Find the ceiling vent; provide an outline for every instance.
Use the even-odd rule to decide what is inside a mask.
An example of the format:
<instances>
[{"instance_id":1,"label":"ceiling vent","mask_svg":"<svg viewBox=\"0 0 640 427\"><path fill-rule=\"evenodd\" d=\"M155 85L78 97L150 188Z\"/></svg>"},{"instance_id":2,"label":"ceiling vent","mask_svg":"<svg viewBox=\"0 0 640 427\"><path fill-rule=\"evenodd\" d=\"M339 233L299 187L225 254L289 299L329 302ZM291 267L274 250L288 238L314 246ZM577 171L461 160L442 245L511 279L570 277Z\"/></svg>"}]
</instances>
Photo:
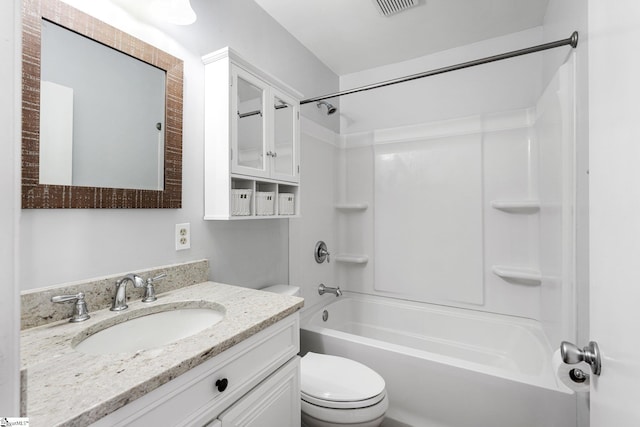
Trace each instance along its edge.
<instances>
[{"instance_id":1,"label":"ceiling vent","mask_svg":"<svg viewBox=\"0 0 640 427\"><path fill-rule=\"evenodd\" d=\"M384 16L390 16L400 12L418 5L419 0L373 0L376 5L380 13Z\"/></svg>"}]
</instances>

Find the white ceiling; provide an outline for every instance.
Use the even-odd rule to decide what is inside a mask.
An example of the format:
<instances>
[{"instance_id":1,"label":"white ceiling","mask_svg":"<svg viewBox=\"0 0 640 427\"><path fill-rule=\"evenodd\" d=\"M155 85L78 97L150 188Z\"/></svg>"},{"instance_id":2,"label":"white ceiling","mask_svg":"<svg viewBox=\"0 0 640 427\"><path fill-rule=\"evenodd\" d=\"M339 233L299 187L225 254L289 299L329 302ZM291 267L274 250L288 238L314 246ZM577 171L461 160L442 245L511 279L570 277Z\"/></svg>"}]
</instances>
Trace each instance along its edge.
<instances>
[{"instance_id":1,"label":"white ceiling","mask_svg":"<svg viewBox=\"0 0 640 427\"><path fill-rule=\"evenodd\" d=\"M339 76L375 67L405 60L542 25L548 0L421 0L418 6L388 17L382 17L372 0L254 0L269 14Z\"/></svg>"}]
</instances>

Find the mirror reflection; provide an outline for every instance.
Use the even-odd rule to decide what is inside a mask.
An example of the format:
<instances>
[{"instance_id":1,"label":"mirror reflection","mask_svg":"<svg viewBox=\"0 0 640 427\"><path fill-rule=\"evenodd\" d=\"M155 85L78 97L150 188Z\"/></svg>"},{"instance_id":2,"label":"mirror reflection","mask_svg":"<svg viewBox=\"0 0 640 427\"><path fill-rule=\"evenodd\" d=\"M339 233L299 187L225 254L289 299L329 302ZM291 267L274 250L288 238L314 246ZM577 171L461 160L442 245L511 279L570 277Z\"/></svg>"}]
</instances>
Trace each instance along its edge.
<instances>
[{"instance_id":1,"label":"mirror reflection","mask_svg":"<svg viewBox=\"0 0 640 427\"><path fill-rule=\"evenodd\" d=\"M165 71L48 21L42 19L41 38L40 158L39 183L46 184L132 189L160 190L164 188Z\"/></svg>"},{"instance_id":2,"label":"mirror reflection","mask_svg":"<svg viewBox=\"0 0 640 427\"><path fill-rule=\"evenodd\" d=\"M263 128L264 116L262 109L263 105L263 96L264 92L262 88L256 86L242 78L238 77L238 87L237 91L238 105L238 125L237 129L238 135L238 165L260 170L264 169L264 158L263 154L264 138Z\"/></svg>"}]
</instances>

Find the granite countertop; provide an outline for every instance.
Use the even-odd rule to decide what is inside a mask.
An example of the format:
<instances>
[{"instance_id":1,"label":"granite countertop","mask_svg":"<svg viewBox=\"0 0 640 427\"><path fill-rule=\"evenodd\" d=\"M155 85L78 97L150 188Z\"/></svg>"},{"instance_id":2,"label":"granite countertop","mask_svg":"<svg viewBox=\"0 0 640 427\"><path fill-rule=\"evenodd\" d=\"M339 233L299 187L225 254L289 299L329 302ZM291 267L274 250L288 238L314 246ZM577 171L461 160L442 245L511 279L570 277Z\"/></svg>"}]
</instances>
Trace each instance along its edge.
<instances>
[{"instance_id":1,"label":"granite countertop","mask_svg":"<svg viewBox=\"0 0 640 427\"><path fill-rule=\"evenodd\" d=\"M128 301L129 309L122 312L112 312L106 309L90 313L91 318L85 322L75 323L60 321L22 331L21 336L22 368L27 370L27 416L33 425L87 425L116 410L271 325L298 311L303 305L303 298L280 295L234 286L211 282L205 282L156 295L158 300L150 304L139 301ZM195 303L202 306L222 306L226 312L223 320L199 333L159 348L129 353L102 355L85 354L73 349L71 344L79 341L79 337L105 323L117 323L124 318L136 317L136 312L153 310L158 306L167 304L176 308Z\"/></svg>"}]
</instances>

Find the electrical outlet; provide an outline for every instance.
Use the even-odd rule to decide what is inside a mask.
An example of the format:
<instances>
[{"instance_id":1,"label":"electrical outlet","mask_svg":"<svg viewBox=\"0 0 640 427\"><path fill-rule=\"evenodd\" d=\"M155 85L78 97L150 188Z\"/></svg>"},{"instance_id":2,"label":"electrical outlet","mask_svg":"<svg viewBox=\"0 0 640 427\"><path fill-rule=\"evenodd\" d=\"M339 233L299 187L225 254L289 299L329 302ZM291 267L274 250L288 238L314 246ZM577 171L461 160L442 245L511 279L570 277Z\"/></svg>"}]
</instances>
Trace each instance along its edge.
<instances>
[{"instance_id":1,"label":"electrical outlet","mask_svg":"<svg viewBox=\"0 0 640 427\"><path fill-rule=\"evenodd\" d=\"M175 245L176 251L188 249L190 248L190 223L185 223L181 224L176 224L175 229Z\"/></svg>"}]
</instances>

